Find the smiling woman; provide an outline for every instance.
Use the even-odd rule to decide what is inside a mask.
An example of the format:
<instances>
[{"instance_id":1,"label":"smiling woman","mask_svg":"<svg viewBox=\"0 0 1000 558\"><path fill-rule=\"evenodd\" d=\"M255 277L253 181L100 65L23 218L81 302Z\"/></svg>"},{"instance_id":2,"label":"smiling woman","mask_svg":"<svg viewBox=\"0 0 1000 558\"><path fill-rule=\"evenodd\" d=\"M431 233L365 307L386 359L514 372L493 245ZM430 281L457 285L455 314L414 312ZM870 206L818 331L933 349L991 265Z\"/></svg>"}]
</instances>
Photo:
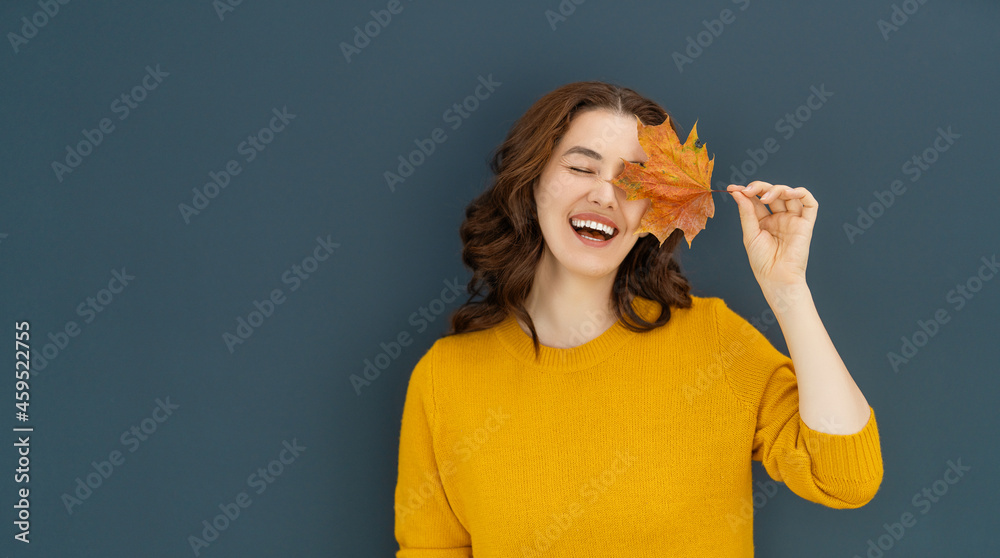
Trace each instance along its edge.
<instances>
[{"instance_id":1,"label":"smiling woman","mask_svg":"<svg viewBox=\"0 0 1000 558\"><path fill-rule=\"evenodd\" d=\"M494 154L490 166L496 176L493 186L469 205L460 233L464 244L463 261L474 271L469 290L474 296L486 290L484 301L464 304L451 319L455 332L483 329L501 322L511 311L531 336L536 352L544 338L549 346L560 346L559 330L572 335L572 328L559 327L586 321L585 315L601 314L601 332L623 317L625 326L637 332L661 326L669 319L669 307L690 307L689 286L672 254L683 234L678 230L661 245L655 237L634 233L649 200L625 201L625 192L609 183L624 167L623 159L640 163L647 158L638 142L635 115L651 126L669 120L669 114L655 103L626 88L619 88L598 82L582 82L555 90L537 102L514 126ZM657 301L668 309L663 315L648 322L628 304L636 294ZM540 302L557 298L569 302L561 318L542 316ZM600 223L612 229L610 238L598 229ZM601 289L591 289L582 285L599 284ZM590 225L590 234L578 227ZM540 335L535 325L545 328ZM583 284L573 279L579 274Z\"/></svg>"},{"instance_id":2,"label":"smiling woman","mask_svg":"<svg viewBox=\"0 0 1000 558\"><path fill-rule=\"evenodd\" d=\"M535 556L754 556L752 516L734 523L753 502L751 461L761 461L770 476L803 498L833 508L857 508L871 500L882 481L882 460L875 416L829 342L804 283L805 254L817 203L805 190L759 182L728 190L737 200L750 264L784 332L796 364L720 298L694 296L673 253L684 232L677 228L664 242L638 229L650 200L630 200L612 182L628 161L641 164L648 160L638 140L635 117L645 125L674 124L665 110L633 90L600 82L581 82L563 86L539 99L515 124L492 158L493 184L467 207L461 230L464 263L473 271L468 300L451 316L451 330L422 355L410 377L402 419L395 511L396 558Z\"/></svg>"}]
</instances>

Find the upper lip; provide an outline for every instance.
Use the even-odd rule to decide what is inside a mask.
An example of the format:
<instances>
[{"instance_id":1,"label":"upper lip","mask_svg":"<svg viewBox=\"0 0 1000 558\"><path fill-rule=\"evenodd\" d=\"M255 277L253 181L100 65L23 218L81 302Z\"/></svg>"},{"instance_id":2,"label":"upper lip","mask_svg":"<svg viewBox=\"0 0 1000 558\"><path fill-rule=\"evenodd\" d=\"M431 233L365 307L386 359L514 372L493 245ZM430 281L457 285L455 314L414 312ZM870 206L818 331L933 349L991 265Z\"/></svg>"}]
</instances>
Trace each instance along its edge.
<instances>
[{"instance_id":1,"label":"upper lip","mask_svg":"<svg viewBox=\"0 0 1000 558\"><path fill-rule=\"evenodd\" d=\"M614 229L621 230L613 220L608 217L589 212L584 213L579 213L574 215L569 219L589 220L604 224L614 228Z\"/></svg>"}]
</instances>

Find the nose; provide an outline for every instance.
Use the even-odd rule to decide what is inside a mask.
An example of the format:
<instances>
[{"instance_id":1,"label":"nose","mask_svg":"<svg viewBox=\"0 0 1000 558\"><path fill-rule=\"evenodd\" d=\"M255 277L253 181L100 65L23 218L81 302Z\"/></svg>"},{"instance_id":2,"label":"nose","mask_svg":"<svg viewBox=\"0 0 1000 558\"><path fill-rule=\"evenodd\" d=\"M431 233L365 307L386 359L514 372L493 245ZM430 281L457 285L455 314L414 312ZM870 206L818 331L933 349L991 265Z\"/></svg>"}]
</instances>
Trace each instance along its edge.
<instances>
[{"instance_id":1,"label":"nose","mask_svg":"<svg viewBox=\"0 0 1000 558\"><path fill-rule=\"evenodd\" d=\"M617 187L612 184L612 179L607 179L597 176L591 189L588 195L588 200L597 203L603 207L614 208L617 198Z\"/></svg>"}]
</instances>

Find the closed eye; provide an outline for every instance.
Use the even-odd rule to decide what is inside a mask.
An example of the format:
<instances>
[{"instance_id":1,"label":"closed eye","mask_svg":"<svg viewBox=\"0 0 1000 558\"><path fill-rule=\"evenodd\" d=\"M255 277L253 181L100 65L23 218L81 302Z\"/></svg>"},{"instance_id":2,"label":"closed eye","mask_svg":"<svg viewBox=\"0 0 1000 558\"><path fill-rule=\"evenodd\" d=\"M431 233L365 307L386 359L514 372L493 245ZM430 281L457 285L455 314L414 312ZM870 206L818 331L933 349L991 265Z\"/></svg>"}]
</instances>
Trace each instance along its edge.
<instances>
[{"instance_id":1,"label":"closed eye","mask_svg":"<svg viewBox=\"0 0 1000 558\"><path fill-rule=\"evenodd\" d=\"M594 174L593 171L587 170L589 169L584 169L576 167L570 167L571 170L576 172L588 174Z\"/></svg>"}]
</instances>

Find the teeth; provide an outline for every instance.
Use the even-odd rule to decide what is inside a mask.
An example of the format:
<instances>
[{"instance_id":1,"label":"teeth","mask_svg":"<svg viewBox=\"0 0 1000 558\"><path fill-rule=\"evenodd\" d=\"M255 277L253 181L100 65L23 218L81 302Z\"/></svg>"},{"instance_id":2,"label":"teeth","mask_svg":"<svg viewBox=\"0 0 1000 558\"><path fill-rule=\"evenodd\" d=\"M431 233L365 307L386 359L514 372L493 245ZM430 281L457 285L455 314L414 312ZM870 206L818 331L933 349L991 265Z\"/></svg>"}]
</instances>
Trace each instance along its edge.
<instances>
[{"instance_id":1,"label":"teeth","mask_svg":"<svg viewBox=\"0 0 1000 558\"><path fill-rule=\"evenodd\" d=\"M580 227L584 226L598 230L604 231L609 237L613 235L615 230L614 228L604 224L589 220L571 219L571 224L575 227Z\"/></svg>"}]
</instances>

